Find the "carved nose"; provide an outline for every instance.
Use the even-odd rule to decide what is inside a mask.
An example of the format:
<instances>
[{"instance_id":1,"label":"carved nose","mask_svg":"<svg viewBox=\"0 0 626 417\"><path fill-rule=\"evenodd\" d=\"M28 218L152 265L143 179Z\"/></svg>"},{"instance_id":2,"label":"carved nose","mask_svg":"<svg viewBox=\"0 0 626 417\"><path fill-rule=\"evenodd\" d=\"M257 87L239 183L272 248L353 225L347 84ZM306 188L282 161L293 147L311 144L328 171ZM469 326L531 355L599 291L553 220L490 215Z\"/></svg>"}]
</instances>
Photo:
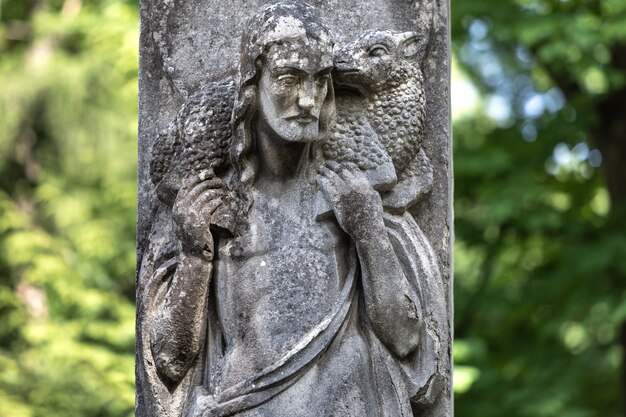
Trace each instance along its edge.
<instances>
[{"instance_id":1,"label":"carved nose","mask_svg":"<svg viewBox=\"0 0 626 417\"><path fill-rule=\"evenodd\" d=\"M314 99L313 101L312 97L302 97L299 102L299 106L304 110L311 110L314 104Z\"/></svg>"},{"instance_id":2,"label":"carved nose","mask_svg":"<svg viewBox=\"0 0 626 417\"><path fill-rule=\"evenodd\" d=\"M305 110L311 110L314 105L314 92L312 86L305 86L300 92L298 102L299 107Z\"/></svg>"}]
</instances>

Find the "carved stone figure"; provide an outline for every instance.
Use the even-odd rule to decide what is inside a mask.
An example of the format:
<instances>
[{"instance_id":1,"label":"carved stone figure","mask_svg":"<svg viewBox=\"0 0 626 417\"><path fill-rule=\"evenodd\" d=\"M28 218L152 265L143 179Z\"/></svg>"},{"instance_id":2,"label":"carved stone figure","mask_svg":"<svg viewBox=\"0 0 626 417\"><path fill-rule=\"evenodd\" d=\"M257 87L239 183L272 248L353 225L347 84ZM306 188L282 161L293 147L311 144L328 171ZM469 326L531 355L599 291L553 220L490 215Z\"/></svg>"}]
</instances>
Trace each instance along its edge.
<instances>
[{"instance_id":1,"label":"carved stone figure","mask_svg":"<svg viewBox=\"0 0 626 417\"><path fill-rule=\"evenodd\" d=\"M150 176L158 201L138 277L137 412L138 416L236 417L325 416L413 416L413 410L427 414L449 383L449 323L444 282L434 249L409 210L433 188L433 170L423 147L426 93L421 69L426 41L413 31L367 31L339 49L318 9L298 0L262 5L244 27L238 77L202 85L186 99L174 120L159 134L152 149Z\"/></svg>"}]
</instances>

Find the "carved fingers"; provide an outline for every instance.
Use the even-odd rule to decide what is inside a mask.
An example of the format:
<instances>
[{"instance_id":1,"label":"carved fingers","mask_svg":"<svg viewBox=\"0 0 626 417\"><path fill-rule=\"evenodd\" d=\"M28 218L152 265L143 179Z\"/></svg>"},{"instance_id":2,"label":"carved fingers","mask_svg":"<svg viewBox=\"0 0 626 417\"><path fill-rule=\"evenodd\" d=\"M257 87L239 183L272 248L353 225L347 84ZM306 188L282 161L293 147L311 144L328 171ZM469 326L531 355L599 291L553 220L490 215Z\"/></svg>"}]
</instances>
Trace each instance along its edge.
<instances>
[{"instance_id":1,"label":"carved fingers","mask_svg":"<svg viewBox=\"0 0 626 417\"><path fill-rule=\"evenodd\" d=\"M209 171L203 171L199 175L195 175L185 181L175 200L172 212L176 232L181 242L183 250L187 255L201 256L210 260L213 254L213 237L210 230L214 213L223 206L228 192L222 180L216 177Z\"/></svg>"},{"instance_id":2,"label":"carved fingers","mask_svg":"<svg viewBox=\"0 0 626 417\"><path fill-rule=\"evenodd\" d=\"M336 162L329 162L324 166L320 167L317 182L329 202L342 229L355 240L360 240L372 235L372 232L384 229L382 217L382 204L379 194L374 190L362 171L355 165L350 163L340 164Z\"/></svg>"}]
</instances>

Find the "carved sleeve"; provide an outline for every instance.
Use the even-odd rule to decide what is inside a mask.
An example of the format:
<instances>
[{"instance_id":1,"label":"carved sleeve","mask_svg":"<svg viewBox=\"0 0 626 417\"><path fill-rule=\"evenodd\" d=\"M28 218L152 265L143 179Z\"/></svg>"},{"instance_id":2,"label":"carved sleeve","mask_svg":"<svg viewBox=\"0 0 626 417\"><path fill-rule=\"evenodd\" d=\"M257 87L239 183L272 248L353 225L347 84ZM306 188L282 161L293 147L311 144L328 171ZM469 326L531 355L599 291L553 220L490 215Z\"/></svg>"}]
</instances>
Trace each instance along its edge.
<instances>
[{"instance_id":1,"label":"carved sleeve","mask_svg":"<svg viewBox=\"0 0 626 417\"><path fill-rule=\"evenodd\" d=\"M167 385L175 385L184 377L201 348L204 338L206 326L206 303L212 267L212 261L192 256L183 256L168 283L164 284L166 293L162 303L157 306L158 310L151 331L151 349L159 375Z\"/></svg>"}]
</instances>

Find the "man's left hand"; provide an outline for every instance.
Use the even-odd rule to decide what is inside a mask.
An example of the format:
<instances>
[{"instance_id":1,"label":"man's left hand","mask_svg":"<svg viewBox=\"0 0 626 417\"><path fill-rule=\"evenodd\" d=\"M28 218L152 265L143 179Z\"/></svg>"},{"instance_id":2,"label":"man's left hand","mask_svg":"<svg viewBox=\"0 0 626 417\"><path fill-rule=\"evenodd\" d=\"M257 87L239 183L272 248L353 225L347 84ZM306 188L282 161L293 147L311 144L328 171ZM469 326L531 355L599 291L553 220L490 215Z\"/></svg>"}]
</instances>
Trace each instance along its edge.
<instances>
[{"instance_id":1,"label":"man's left hand","mask_svg":"<svg viewBox=\"0 0 626 417\"><path fill-rule=\"evenodd\" d=\"M362 171L353 164L340 164L336 162L329 162L324 166L320 167L317 182L321 188L326 198L330 203L341 228L357 242L371 237L375 237L385 230L383 220L383 208L380 196L372 187Z\"/></svg>"}]
</instances>

